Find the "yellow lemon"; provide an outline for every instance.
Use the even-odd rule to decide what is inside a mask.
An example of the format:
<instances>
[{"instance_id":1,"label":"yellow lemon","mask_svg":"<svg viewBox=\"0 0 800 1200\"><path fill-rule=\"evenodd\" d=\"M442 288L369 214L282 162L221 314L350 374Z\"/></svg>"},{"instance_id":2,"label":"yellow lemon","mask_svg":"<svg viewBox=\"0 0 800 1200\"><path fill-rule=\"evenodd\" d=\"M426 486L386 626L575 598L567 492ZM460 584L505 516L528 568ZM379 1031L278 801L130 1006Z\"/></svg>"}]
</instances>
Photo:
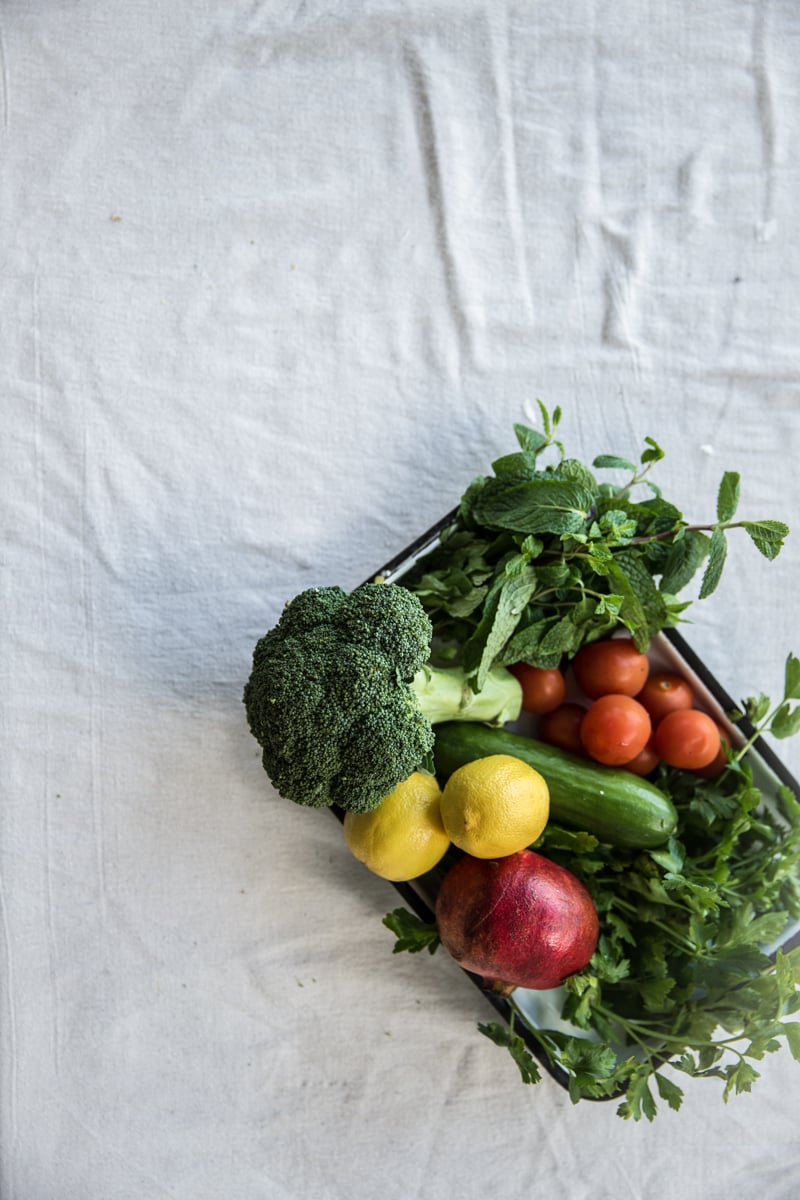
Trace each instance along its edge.
<instances>
[{"instance_id":1,"label":"yellow lemon","mask_svg":"<svg viewBox=\"0 0 800 1200\"><path fill-rule=\"evenodd\" d=\"M374 873L385 879L396 882L414 879L432 869L444 855L450 843L442 823L440 810L441 790L434 776L420 772L416 772L399 784L372 812L360 813L346 812L343 825L346 844L355 857Z\"/></svg>"},{"instance_id":2,"label":"yellow lemon","mask_svg":"<svg viewBox=\"0 0 800 1200\"><path fill-rule=\"evenodd\" d=\"M548 786L542 775L523 761L511 755L498 754L484 757L464 764L451 775L444 787L441 804L442 819L446 833L454 844L473 857L488 859L514 854L533 843L543 831L549 818L550 799Z\"/></svg>"}]
</instances>

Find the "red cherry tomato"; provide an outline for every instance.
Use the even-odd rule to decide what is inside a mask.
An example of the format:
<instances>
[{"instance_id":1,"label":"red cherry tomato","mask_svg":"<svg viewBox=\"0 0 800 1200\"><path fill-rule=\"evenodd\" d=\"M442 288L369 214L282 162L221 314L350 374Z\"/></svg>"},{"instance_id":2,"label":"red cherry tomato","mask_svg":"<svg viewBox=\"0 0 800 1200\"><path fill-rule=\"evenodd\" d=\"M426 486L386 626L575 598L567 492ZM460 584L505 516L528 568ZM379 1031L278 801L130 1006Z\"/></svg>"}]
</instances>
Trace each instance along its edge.
<instances>
[{"instance_id":1,"label":"red cherry tomato","mask_svg":"<svg viewBox=\"0 0 800 1200\"><path fill-rule=\"evenodd\" d=\"M669 713L678 710L693 708L694 698L691 686L682 676L667 672L660 672L650 675L637 696L638 701L646 708L655 726Z\"/></svg>"},{"instance_id":2,"label":"red cherry tomato","mask_svg":"<svg viewBox=\"0 0 800 1200\"><path fill-rule=\"evenodd\" d=\"M522 707L525 712L536 714L546 714L558 708L564 700L566 692L566 684L563 673L558 669L544 669L521 662L510 667L511 672L516 676L522 686L523 696Z\"/></svg>"},{"instance_id":3,"label":"red cherry tomato","mask_svg":"<svg viewBox=\"0 0 800 1200\"><path fill-rule=\"evenodd\" d=\"M566 703L541 718L538 724L538 735L539 739L560 749L586 757L586 753L580 735L580 727L587 710L583 706L576 703Z\"/></svg>"},{"instance_id":4,"label":"red cherry tomato","mask_svg":"<svg viewBox=\"0 0 800 1200\"><path fill-rule=\"evenodd\" d=\"M662 759L671 766L689 770L697 770L708 766L714 759L720 749L720 732L715 722L708 714L696 709L674 711L661 720L655 731L655 746Z\"/></svg>"},{"instance_id":5,"label":"red cherry tomato","mask_svg":"<svg viewBox=\"0 0 800 1200\"><path fill-rule=\"evenodd\" d=\"M721 726L717 726L720 739L720 745L716 755L712 761L704 768L697 769L694 773L704 778L714 778L720 773L727 763L727 756L725 751L725 747L730 747L730 740L726 731Z\"/></svg>"},{"instance_id":6,"label":"red cherry tomato","mask_svg":"<svg viewBox=\"0 0 800 1200\"><path fill-rule=\"evenodd\" d=\"M641 690L649 674L649 662L647 656L638 651L631 639L624 637L588 643L578 651L573 661L573 670L576 681L583 692L592 699L608 694L635 696Z\"/></svg>"},{"instance_id":7,"label":"red cherry tomato","mask_svg":"<svg viewBox=\"0 0 800 1200\"><path fill-rule=\"evenodd\" d=\"M651 735L644 747L635 758L624 764L624 769L640 776L645 776L650 774L660 762L660 756L655 748L654 737Z\"/></svg>"},{"instance_id":8,"label":"red cherry tomato","mask_svg":"<svg viewBox=\"0 0 800 1200\"><path fill-rule=\"evenodd\" d=\"M622 766L632 761L643 750L651 735L652 727L649 715L639 702L627 695L611 693L601 696L590 706L581 724L581 739L589 755L597 761L610 766Z\"/></svg>"}]
</instances>

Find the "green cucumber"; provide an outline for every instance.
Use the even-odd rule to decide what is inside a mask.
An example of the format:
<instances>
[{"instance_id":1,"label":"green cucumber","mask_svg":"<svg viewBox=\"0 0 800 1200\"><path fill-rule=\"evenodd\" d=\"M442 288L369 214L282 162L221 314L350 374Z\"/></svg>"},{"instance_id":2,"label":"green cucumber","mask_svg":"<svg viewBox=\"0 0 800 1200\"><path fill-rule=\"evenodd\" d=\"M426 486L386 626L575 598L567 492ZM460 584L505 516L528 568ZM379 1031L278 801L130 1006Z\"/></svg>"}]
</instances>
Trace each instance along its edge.
<instances>
[{"instance_id":1,"label":"green cucumber","mask_svg":"<svg viewBox=\"0 0 800 1200\"><path fill-rule=\"evenodd\" d=\"M537 770L548 783L551 819L594 834L599 840L621 848L644 849L663 844L676 828L677 815L671 800L649 781L623 769L602 766L520 734L501 728L471 722L449 722L435 726L434 758L437 774L444 780L466 762L494 754L508 754L519 758Z\"/></svg>"}]
</instances>

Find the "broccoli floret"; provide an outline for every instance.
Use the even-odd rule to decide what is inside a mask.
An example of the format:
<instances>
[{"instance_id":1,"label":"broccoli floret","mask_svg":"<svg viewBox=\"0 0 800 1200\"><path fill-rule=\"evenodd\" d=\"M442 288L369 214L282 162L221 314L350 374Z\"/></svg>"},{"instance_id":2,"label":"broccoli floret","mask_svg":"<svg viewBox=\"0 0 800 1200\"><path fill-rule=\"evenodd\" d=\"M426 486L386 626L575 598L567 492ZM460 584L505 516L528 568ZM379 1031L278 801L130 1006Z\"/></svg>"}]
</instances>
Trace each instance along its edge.
<instances>
[{"instance_id":1,"label":"broccoli floret","mask_svg":"<svg viewBox=\"0 0 800 1200\"><path fill-rule=\"evenodd\" d=\"M518 681L503 668L495 668L479 694L472 692L459 668L435 668L428 663L433 627L418 598L399 584L370 583L348 593L338 586L307 589L287 604L276 626L257 642L244 698L250 730L261 746L263 766L276 789L285 798L310 807L335 806L356 812L369 811L423 763L434 745L433 723L466 718L500 724L516 719L520 712L521 690Z\"/></svg>"}]
</instances>

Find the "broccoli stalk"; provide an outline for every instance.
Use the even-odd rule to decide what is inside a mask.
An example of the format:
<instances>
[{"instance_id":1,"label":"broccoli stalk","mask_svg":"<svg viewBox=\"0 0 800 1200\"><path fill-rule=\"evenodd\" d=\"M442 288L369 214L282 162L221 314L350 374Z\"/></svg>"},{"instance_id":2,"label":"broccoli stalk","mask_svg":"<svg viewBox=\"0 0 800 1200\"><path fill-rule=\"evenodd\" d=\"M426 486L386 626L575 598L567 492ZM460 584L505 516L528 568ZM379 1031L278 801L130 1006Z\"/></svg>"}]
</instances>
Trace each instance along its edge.
<instances>
[{"instance_id":1,"label":"broccoli stalk","mask_svg":"<svg viewBox=\"0 0 800 1200\"><path fill-rule=\"evenodd\" d=\"M312 807L334 806L357 812L370 811L403 780L425 763L435 743L434 725L449 720L470 720L501 724L517 719L521 708L521 688L515 677L503 668L494 668L478 694L474 692L459 667L437 668L430 664L432 625L418 598L398 584L370 583L348 593L338 587L309 588L288 603L276 625L255 646L251 673L243 693L249 727L262 749L262 764L277 791L288 800Z\"/></svg>"},{"instance_id":2,"label":"broccoli stalk","mask_svg":"<svg viewBox=\"0 0 800 1200\"><path fill-rule=\"evenodd\" d=\"M504 667L493 667L488 673L480 692L474 692L461 667L436 667L426 664L415 674L410 684L421 710L432 725L454 720L483 722L493 725L503 725L518 718L521 710L521 689L515 677Z\"/></svg>"}]
</instances>

